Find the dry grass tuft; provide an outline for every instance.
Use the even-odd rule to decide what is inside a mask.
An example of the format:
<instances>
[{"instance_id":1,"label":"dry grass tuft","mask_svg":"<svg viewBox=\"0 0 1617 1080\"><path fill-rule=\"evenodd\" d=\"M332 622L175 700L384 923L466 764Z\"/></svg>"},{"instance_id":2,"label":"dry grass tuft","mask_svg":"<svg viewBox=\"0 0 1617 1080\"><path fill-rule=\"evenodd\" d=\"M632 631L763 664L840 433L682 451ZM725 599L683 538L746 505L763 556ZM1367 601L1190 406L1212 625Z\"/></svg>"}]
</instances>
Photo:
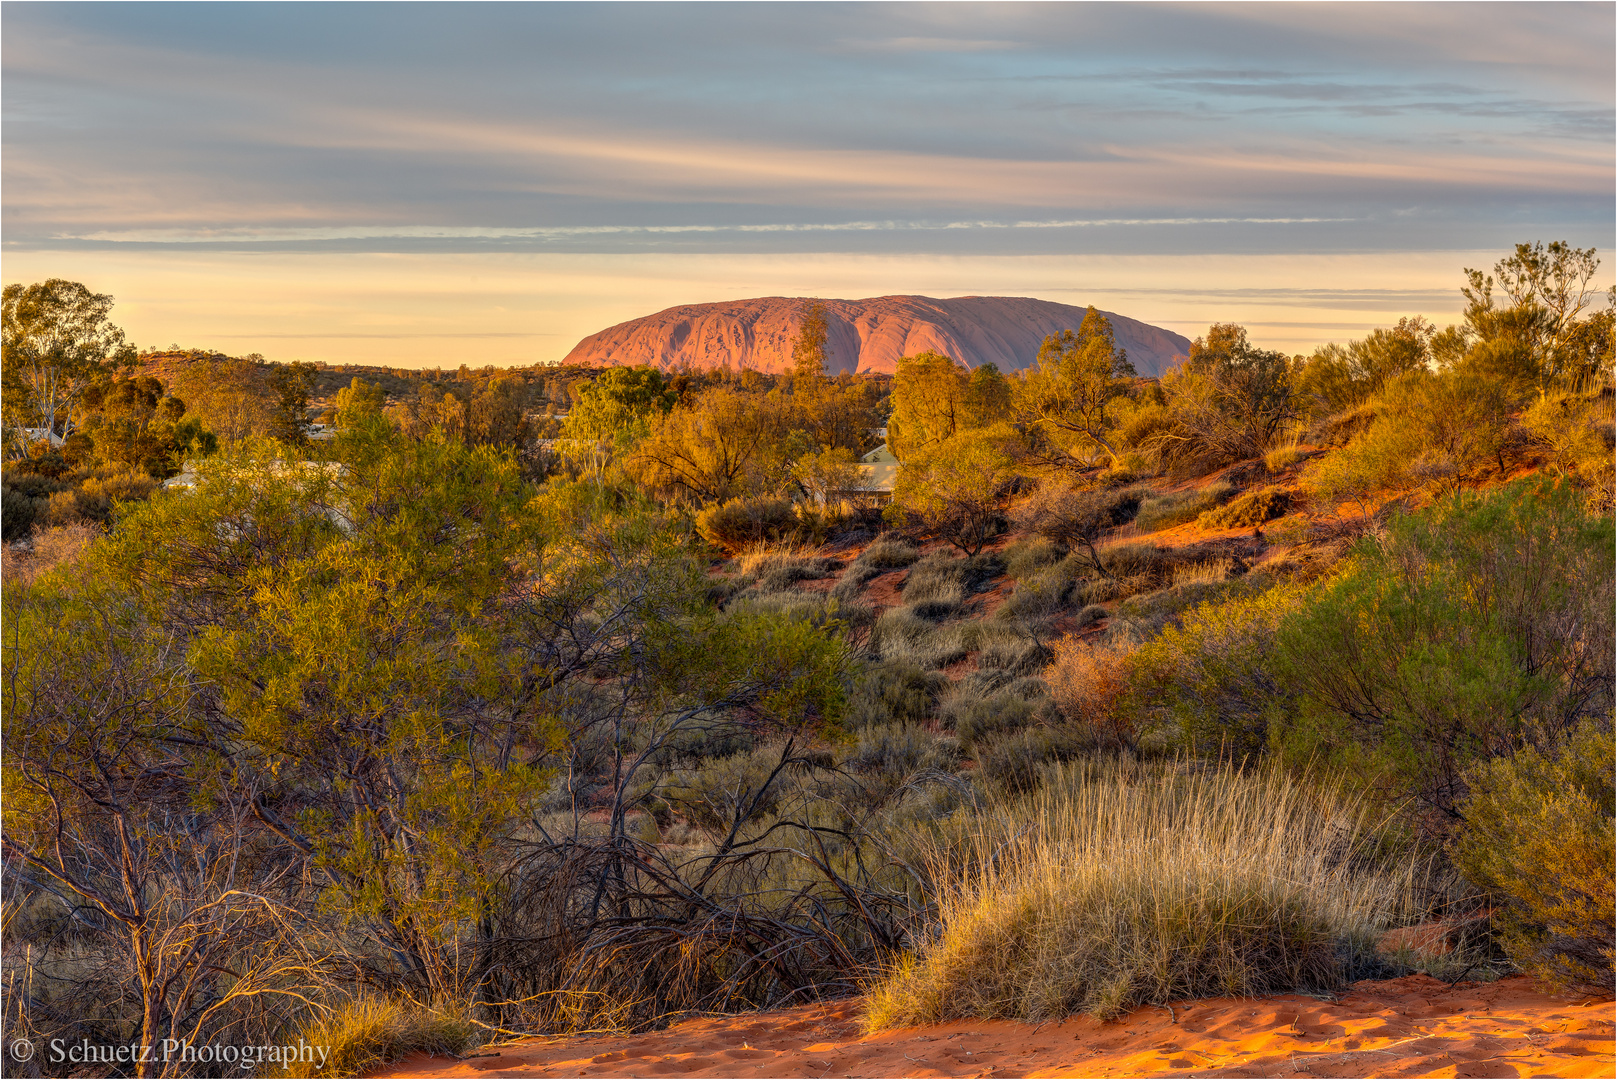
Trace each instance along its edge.
<instances>
[{"instance_id":1,"label":"dry grass tuft","mask_svg":"<svg viewBox=\"0 0 1617 1080\"><path fill-rule=\"evenodd\" d=\"M1007 801L978 815L971 830L935 856L943 930L935 943L895 967L870 993L866 1024L871 1031L966 1017L1041 1020L1080 1012L1108 1018L1142 1003L1209 995L1247 995L1335 988L1354 975L1354 964L1372 957L1379 935L1412 915L1415 862L1378 863L1372 858L1373 832L1359 807L1333 793L1308 789L1280 775L1170 769L1151 774L1137 767L1050 766L1045 787L1022 801Z\"/></svg>"},{"instance_id":2,"label":"dry grass tuft","mask_svg":"<svg viewBox=\"0 0 1617 1080\"><path fill-rule=\"evenodd\" d=\"M293 1065L289 1071L275 1070L275 1075L290 1077L355 1077L415 1052L459 1054L478 1041L478 1027L460 1011L435 1009L376 997L365 997L343 1004L308 1024L297 1033L311 1046L327 1048L325 1063Z\"/></svg>"}]
</instances>

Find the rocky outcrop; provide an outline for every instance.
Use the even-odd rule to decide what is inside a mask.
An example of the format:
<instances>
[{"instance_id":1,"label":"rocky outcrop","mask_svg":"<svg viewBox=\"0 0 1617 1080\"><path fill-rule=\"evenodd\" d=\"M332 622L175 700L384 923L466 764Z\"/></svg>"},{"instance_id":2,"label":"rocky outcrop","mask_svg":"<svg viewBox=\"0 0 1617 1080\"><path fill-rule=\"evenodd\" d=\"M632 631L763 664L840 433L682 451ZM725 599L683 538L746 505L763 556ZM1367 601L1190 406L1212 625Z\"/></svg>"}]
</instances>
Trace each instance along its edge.
<instances>
[{"instance_id":1,"label":"rocky outcrop","mask_svg":"<svg viewBox=\"0 0 1617 1080\"><path fill-rule=\"evenodd\" d=\"M943 300L920 296L891 296L860 300L823 300L829 325L829 372L893 373L900 357L935 350L971 366L993 363L1006 372L1029 366L1047 335L1079 326L1085 308L1025 297L957 297ZM605 329L580 341L563 362L601 366L651 365L661 368L750 368L771 374L788 369L805 302L802 298L768 297L707 304L682 305ZM1188 350L1189 341L1181 335L1107 311L1117 339L1141 375L1158 375Z\"/></svg>"}]
</instances>

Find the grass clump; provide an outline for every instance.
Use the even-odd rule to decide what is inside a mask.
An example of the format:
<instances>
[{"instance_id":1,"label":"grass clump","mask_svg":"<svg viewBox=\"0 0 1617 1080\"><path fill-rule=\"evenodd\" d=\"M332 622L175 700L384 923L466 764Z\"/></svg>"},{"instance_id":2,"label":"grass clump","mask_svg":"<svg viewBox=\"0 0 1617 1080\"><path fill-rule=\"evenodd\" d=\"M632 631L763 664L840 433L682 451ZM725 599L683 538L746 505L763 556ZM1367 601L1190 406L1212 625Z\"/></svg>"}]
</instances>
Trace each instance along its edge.
<instances>
[{"instance_id":1,"label":"grass clump","mask_svg":"<svg viewBox=\"0 0 1617 1080\"><path fill-rule=\"evenodd\" d=\"M1269 452L1264 459L1265 467L1272 473L1278 473L1301 462L1307 458L1308 454L1294 446L1288 446L1275 449Z\"/></svg>"},{"instance_id":2,"label":"grass clump","mask_svg":"<svg viewBox=\"0 0 1617 1080\"><path fill-rule=\"evenodd\" d=\"M1161 495L1142 500L1134 520L1135 526L1140 533L1152 533L1197 519L1204 513L1221 505L1236 493L1236 488L1226 483L1214 483L1198 490Z\"/></svg>"},{"instance_id":3,"label":"grass clump","mask_svg":"<svg viewBox=\"0 0 1617 1080\"><path fill-rule=\"evenodd\" d=\"M871 543L855 560L856 564L879 569L896 569L906 567L920 559L918 548L899 537L882 536Z\"/></svg>"},{"instance_id":4,"label":"grass clump","mask_svg":"<svg viewBox=\"0 0 1617 1080\"><path fill-rule=\"evenodd\" d=\"M275 1074L290 1077L356 1077L416 1052L458 1054L479 1042L478 1027L459 1010L439 1010L379 997L361 997L325 1012L298 1032L308 1045L328 1048L324 1062L294 1064L287 1070L276 1069Z\"/></svg>"},{"instance_id":5,"label":"grass clump","mask_svg":"<svg viewBox=\"0 0 1617 1080\"><path fill-rule=\"evenodd\" d=\"M1208 529L1255 527L1275 518L1282 516L1290 510L1292 502L1292 494L1285 490L1271 487L1245 495L1223 507L1203 513L1198 519L1198 524Z\"/></svg>"},{"instance_id":6,"label":"grass clump","mask_svg":"<svg viewBox=\"0 0 1617 1080\"><path fill-rule=\"evenodd\" d=\"M892 971L870 991L866 1025L872 1031L965 1017L1042 1020L1083 1012L1110 1018L1138 1005L1194 996L1245 995L1338 988L1372 957L1379 935L1414 915L1414 862L1373 860L1374 833L1357 806L1327 792L1306 788L1280 775L1117 766L1107 773L1092 765L1046 765L1044 785L1025 799L1005 800L978 815L969 830L936 856L943 930L935 941Z\"/></svg>"}]
</instances>

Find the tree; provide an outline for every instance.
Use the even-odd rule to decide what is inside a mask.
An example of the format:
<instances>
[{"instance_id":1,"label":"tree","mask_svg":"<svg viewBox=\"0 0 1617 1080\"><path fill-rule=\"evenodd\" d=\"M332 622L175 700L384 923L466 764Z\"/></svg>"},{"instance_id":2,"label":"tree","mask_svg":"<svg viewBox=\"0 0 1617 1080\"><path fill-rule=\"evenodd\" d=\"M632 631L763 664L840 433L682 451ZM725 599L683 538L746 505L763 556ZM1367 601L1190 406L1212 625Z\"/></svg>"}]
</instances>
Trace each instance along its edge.
<instances>
[{"instance_id":1,"label":"tree","mask_svg":"<svg viewBox=\"0 0 1617 1080\"><path fill-rule=\"evenodd\" d=\"M307 443L307 416L309 397L315 384L317 368L312 362L296 361L286 364L266 365L268 386L275 397L269 427L271 436L289 444L301 446Z\"/></svg>"},{"instance_id":2,"label":"tree","mask_svg":"<svg viewBox=\"0 0 1617 1080\"><path fill-rule=\"evenodd\" d=\"M787 445L791 437L788 407L778 396L722 384L705 390L688 404L682 404L658 420L648 436L637 444L625 464L645 487L707 503L776 489L786 478L787 463L808 447Z\"/></svg>"},{"instance_id":3,"label":"tree","mask_svg":"<svg viewBox=\"0 0 1617 1080\"><path fill-rule=\"evenodd\" d=\"M1577 317L1600 292L1590 285L1600 265L1595 248L1577 249L1562 241L1516 245L1514 253L1497 262L1492 275L1466 267L1467 284L1461 291L1467 302L1464 332L1467 339L1466 361L1492 377L1507 379L1518 393L1544 388L1554 379L1579 374L1588 361ZM1506 302L1502 304L1494 293L1496 286Z\"/></svg>"},{"instance_id":4,"label":"tree","mask_svg":"<svg viewBox=\"0 0 1617 1080\"><path fill-rule=\"evenodd\" d=\"M966 554L974 556L1003 528L1005 508L1015 483L1014 458L1008 447L1017 438L1007 424L990 428L969 430L930 445L906 461L896 480L890 512L944 539Z\"/></svg>"},{"instance_id":5,"label":"tree","mask_svg":"<svg viewBox=\"0 0 1617 1080\"><path fill-rule=\"evenodd\" d=\"M1285 426L1301 416L1291 360L1283 354L1251 346L1244 328L1234 324L1214 324L1205 337L1193 341L1187 361L1163 378L1161 385L1174 423L1153 436L1154 444L1166 459L1207 463L1235 461L1265 454Z\"/></svg>"},{"instance_id":6,"label":"tree","mask_svg":"<svg viewBox=\"0 0 1617 1080\"><path fill-rule=\"evenodd\" d=\"M348 387L339 389L333 397L336 425L340 428L353 428L370 419L381 416L386 399L385 391L381 385L373 384L355 376Z\"/></svg>"},{"instance_id":7,"label":"tree","mask_svg":"<svg viewBox=\"0 0 1617 1080\"><path fill-rule=\"evenodd\" d=\"M562 430L564 438L612 444L624 449L645 436L653 420L673 408L677 398L660 372L650 367L614 367L607 369L577 392L575 402Z\"/></svg>"},{"instance_id":8,"label":"tree","mask_svg":"<svg viewBox=\"0 0 1617 1080\"><path fill-rule=\"evenodd\" d=\"M113 303L113 296L93 293L82 284L55 278L33 285L7 284L0 307L0 359L4 374L7 412L23 421L19 426L41 426L54 435L65 436L73 418L73 408L91 383L135 362L135 350L125 342L123 332L107 318Z\"/></svg>"},{"instance_id":9,"label":"tree","mask_svg":"<svg viewBox=\"0 0 1617 1080\"><path fill-rule=\"evenodd\" d=\"M1009 394L1004 378L992 364L971 370L951 358L933 351L899 359L892 387L893 411L888 423L888 446L902 461L967 430L1005 420Z\"/></svg>"},{"instance_id":10,"label":"tree","mask_svg":"<svg viewBox=\"0 0 1617 1080\"><path fill-rule=\"evenodd\" d=\"M1135 373L1123 350L1116 347L1111 323L1091 305L1077 331L1065 330L1047 337L1037 354L1036 367L1025 374L1018 387L1017 402L1019 411L1029 424L1040 427L1059 443L1066 443L1069 460L1072 446L1087 452L1098 446L1108 454L1116 465L1121 459L1109 431L1108 405L1128 390Z\"/></svg>"}]
</instances>

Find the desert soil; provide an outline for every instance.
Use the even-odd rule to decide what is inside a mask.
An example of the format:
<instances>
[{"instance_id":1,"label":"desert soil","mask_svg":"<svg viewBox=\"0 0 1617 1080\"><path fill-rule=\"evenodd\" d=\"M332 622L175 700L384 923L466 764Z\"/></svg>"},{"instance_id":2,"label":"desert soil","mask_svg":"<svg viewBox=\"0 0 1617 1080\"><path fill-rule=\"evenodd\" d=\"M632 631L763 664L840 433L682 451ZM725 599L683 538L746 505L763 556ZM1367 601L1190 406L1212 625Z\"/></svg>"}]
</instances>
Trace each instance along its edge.
<instances>
[{"instance_id":1,"label":"desert soil","mask_svg":"<svg viewBox=\"0 0 1617 1080\"><path fill-rule=\"evenodd\" d=\"M482 1048L481 1055L458 1059L417 1055L380 1074L390 1077L1159 1077L1612 1077L1615 1071L1612 998L1548 996L1524 976L1454 987L1425 975L1391 980L1360 982L1335 1002L1295 994L1257 999L1214 998L1143 1008L1106 1024L1084 1017L1042 1024L973 1020L862 1035L857 998L779 1011L697 1019L641 1036L532 1039Z\"/></svg>"}]
</instances>

